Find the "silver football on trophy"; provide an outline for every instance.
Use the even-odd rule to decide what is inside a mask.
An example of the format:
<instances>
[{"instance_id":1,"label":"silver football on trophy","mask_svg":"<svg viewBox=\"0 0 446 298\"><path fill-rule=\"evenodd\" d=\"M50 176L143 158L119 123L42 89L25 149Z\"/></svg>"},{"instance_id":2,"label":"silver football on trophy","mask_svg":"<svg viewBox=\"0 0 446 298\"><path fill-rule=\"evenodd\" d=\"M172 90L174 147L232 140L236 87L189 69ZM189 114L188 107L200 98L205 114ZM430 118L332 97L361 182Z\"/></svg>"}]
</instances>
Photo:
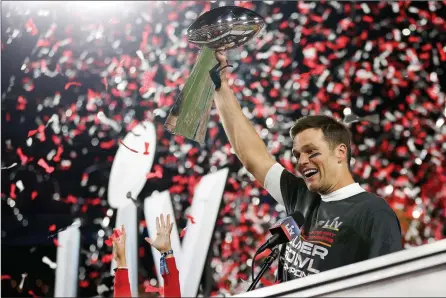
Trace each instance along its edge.
<instances>
[{"instance_id":1,"label":"silver football on trophy","mask_svg":"<svg viewBox=\"0 0 446 298\"><path fill-rule=\"evenodd\" d=\"M242 45L248 41L261 31L264 25L264 19L259 15L253 11L242 7L232 6L224 6L212 10L202 15L188 28L187 37L190 42L200 46L204 45L212 49L231 49Z\"/></svg>"},{"instance_id":2,"label":"silver football on trophy","mask_svg":"<svg viewBox=\"0 0 446 298\"><path fill-rule=\"evenodd\" d=\"M246 8L234 6L226 6L213 9L200 16L187 30L187 39L192 43L199 46L201 49L191 73L179 95L178 95L166 121L164 127L173 134L180 135L200 143L204 143L205 136L212 106L215 87L209 75L209 71L217 62L214 57L213 50L226 50L238 47L247 42L260 32L265 23L263 18L256 13Z\"/></svg>"}]
</instances>

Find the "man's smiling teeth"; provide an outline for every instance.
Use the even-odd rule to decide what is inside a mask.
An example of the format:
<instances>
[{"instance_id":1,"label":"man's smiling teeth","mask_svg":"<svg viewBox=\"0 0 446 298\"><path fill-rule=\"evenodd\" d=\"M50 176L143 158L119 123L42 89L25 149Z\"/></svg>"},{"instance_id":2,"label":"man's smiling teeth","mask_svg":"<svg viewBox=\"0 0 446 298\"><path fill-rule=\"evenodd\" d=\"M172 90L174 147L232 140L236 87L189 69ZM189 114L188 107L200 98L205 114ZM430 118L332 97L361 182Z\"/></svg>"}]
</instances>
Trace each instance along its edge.
<instances>
[{"instance_id":1,"label":"man's smiling teeth","mask_svg":"<svg viewBox=\"0 0 446 298\"><path fill-rule=\"evenodd\" d=\"M314 169L309 169L307 170L306 170L303 172L304 174L307 178L310 177L318 172L318 170Z\"/></svg>"}]
</instances>

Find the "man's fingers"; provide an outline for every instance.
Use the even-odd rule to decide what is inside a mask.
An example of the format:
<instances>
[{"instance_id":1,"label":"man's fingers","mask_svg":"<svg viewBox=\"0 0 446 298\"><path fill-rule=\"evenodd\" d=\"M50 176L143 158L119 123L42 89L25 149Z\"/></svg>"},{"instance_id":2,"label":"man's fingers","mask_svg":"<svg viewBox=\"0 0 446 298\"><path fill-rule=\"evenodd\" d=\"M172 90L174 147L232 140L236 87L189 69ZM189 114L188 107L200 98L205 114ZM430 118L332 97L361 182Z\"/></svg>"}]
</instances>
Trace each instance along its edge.
<instances>
[{"instance_id":1,"label":"man's fingers","mask_svg":"<svg viewBox=\"0 0 446 298\"><path fill-rule=\"evenodd\" d=\"M221 51L217 50L216 52L215 50L215 56L217 60L221 65L221 66L225 66L227 64L227 60L225 55L224 55L223 51Z\"/></svg>"},{"instance_id":2,"label":"man's fingers","mask_svg":"<svg viewBox=\"0 0 446 298\"><path fill-rule=\"evenodd\" d=\"M147 237L145 237L145 241L151 245L153 244L153 240L151 238Z\"/></svg>"},{"instance_id":3,"label":"man's fingers","mask_svg":"<svg viewBox=\"0 0 446 298\"><path fill-rule=\"evenodd\" d=\"M165 223L163 214L160 215L161 221L161 227L164 231L166 228L166 224Z\"/></svg>"},{"instance_id":4,"label":"man's fingers","mask_svg":"<svg viewBox=\"0 0 446 298\"><path fill-rule=\"evenodd\" d=\"M157 233L161 232L159 231L161 230L159 217L157 217L156 220L156 225Z\"/></svg>"},{"instance_id":5,"label":"man's fingers","mask_svg":"<svg viewBox=\"0 0 446 298\"><path fill-rule=\"evenodd\" d=\"M124 225L121 225L121 230L123 235L125 235L126 234L125 227Z\"/></svg>"},{"instance_id":6,"label":"man's fingers","mask_svg":"<svg viewBox=\"0 0 446 298\"><path fill-rule=\"evenodd\" d=\"M167 215L166 229L169 229L171 224L170 219L170 214Z\"/></svg>"},{"instance_id":7,"label":"man's fingers","mask_svg":"<svg viewBox=\"0 0 446 298\"><path fill-rule=\"evenodd\" d=\"M173 227L173 223L170 224L169 233L169 237L170 235Z\"/></svg>"}]
</instances>

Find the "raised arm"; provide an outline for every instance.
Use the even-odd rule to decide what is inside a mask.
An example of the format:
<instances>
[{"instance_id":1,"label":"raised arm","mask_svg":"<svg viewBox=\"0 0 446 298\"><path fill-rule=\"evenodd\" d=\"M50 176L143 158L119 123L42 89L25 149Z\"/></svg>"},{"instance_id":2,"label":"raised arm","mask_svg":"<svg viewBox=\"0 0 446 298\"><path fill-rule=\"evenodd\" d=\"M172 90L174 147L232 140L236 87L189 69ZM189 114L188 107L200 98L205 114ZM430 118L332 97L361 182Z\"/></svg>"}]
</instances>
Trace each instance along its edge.
<instances>
[{"instance_id":1,"label":"raised arm","mask_svg":"<svg viewBox=\"0 0 446 298\"><path fill-rule=\"evenodd\" d=\"M220 118L227 136L233 149L240 160L249 172L263 185L268 171L276 162L268 152L266 147L263 141L255 130L253 126L243 113L237 99L228 84L226 73L227 67L221 73L221 86L216 92L215 97L215 101ZM227 65L226 57L220 52L216 52L215 56L222 68Z\"/></svg>"},{"instance_id":2,"label":"raised arm","mask_svg":"<svg viewBox=\"0 0 446 298\"><path fill-rule=\"evenodd\" d=\"M126 260L125 246L126 244L126 232L124 226L121 226L121 236L113 237L113 254L115 259L117 263L117 266L115 274L114 285L114 297L131 297L130 283L128 277L128 270Z\"/></svg>"},{"instance_id":3,"label":"raised arm","mask_svg":"<svg viewBox=\"0 0 446 298\"><path fill-rule=\"evenodd\" d=\"M156 218L156 226L157 234L155 239L147 237L145 239L148 243L156 249L162 254L161 263L161 273L163 277L164 283L164 297L181 297L181 293L179 279L179 272L177 268L171 245L170 235L171 235L173 224L170 220L170 215L167 215L166 222L162 213L159 217Z\"/></svg>"}]
</instances>

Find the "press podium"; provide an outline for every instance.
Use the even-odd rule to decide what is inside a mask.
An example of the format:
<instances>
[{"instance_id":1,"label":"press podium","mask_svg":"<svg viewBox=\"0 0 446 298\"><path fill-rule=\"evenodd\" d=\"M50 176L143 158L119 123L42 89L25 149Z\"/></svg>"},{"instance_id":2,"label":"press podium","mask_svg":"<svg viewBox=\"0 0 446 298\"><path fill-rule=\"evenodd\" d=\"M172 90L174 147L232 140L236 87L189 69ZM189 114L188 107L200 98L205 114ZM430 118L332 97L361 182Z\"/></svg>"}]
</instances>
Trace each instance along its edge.
<instances>
[{"instance_id":1,"label":"press podium","mask_svg":"<svg viewBox=\"0 0 446 298\"><path fill-rule=\"evenodd\" d=\"M316 297L320 296L329 297L446 297L446 239L440 241L409 249L331 270L299 279L237 295L232 297Z\"/></svg>"}]
</instances>

